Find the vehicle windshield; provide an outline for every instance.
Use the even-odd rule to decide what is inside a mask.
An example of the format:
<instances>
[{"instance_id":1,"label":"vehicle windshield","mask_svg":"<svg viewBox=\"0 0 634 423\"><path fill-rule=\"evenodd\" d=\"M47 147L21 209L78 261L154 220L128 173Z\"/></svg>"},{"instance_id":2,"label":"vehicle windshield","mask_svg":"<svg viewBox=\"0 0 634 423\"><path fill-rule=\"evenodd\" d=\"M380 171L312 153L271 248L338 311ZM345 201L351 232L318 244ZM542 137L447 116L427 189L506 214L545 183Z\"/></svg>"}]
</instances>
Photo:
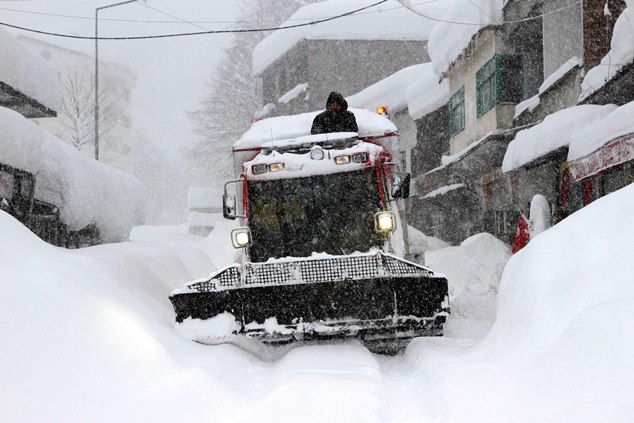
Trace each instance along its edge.
<instances>
[{"instance_id":1,"label":"vehicle windshield","mask_svg":"<svg viewBox=\"0 0 634 423\"><path fill-rule=\"evenodd\" d=\"M357 251L365 252L373 247L380 247L383 242L382 236L374 231L374 214L381 209L377 179L374 168L352 172L268 181L254 181L249 183L248 195L249 205L249 224L252 232L253 240L251 261L264 261L271 257L305 257L314 252L323 252L336 255L347 254Z\"/></svg>"}]
</instances>

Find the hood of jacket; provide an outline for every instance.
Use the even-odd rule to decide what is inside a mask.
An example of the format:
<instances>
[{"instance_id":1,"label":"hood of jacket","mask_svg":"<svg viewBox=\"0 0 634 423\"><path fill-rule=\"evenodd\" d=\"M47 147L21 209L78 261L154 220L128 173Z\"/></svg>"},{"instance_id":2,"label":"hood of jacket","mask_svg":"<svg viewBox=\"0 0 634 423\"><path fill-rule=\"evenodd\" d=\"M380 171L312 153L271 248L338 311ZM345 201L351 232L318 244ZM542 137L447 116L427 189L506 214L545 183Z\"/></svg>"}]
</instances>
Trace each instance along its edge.
<instances>
[{"instance_id":1,"label":"hood of jacket","mask_svg":"<svg viewBox=\"0 0 634 423\"><path fill-rule=\"evenodd\" d=\"M337 103L341 105L342 105L342 111L346 111L348 108L348 104L347 102L341 93L337 92L331 92L327 100L326 106L327 106L333 103Z\"/></svg>"}]
</instances>

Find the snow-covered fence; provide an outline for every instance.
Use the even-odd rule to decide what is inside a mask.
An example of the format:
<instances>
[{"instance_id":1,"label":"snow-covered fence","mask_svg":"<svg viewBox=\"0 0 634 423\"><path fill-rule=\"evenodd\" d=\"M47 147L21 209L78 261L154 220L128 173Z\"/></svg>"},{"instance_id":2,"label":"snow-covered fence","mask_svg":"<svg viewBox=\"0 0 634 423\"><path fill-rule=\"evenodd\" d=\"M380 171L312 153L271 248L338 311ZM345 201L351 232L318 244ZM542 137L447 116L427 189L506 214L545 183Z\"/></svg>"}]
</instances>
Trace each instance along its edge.
<instances>
[{"instance_id":1,"label":"snow-covered fence","mask_svg":"<svg viewBox=\"0 0 634 423\"><path fill-rule=\"evenodd\" d=\"M103 242L112 242L126 240L133 225L140 222L143 216L142 208L144 191L139 181L127 173L94 160L84 155L63 141L48 133L16 112L0 107L0 163L29 173L35 176L34 200L51 204L58 208L60 221L66 226L68 231L79 231L90 226L96 227Z\"/></svg>"}]
</instances>

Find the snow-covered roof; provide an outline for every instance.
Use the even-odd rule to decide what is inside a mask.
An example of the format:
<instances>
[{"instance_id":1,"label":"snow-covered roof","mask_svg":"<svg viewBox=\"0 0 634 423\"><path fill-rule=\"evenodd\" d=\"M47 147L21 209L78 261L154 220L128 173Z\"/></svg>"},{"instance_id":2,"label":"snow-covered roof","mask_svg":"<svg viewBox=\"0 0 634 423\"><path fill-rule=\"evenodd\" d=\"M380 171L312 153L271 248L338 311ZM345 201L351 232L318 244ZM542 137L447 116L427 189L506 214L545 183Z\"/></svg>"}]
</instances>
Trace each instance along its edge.
<instances>
[{"instance_id":1,"label":"snow-covered roof","mask_svg":"<svg viewBox=\"0 0 634 423\"><path fill-rule=\"evenodd\" d=\"M613 110L599 121L595 121L583 127L579 127L572 136L572 141L569 148L568 159L570 161L583 157L597 150L612 140L621 136L634 133L634 101Z\"/></svg>"},{"instance_id":2,"label":"snow-covered roof","mask_svg":"<svg viewBox=\"0 0 634 423\"><path fill-rule=\"evenodd\" d=\"M434 27L429 37L428 52L434 66L434 71L439 75L443 75L469 45L474 35L484 28L502 21L503 0L470 0L455 3L446 15L442 17L443 22Z\"/></svg>"},{"instance_id":3,"label":"snow-covered roof","mask_svg":"<svg viewBox=\"0 0 634 423\"><path fill-rule=\"evenodd\" d=\"M56 72L48 65L44 59L33 54L19 43L15 37L0 27L0 81L5 83L20 92L53 110L58 110L61 97L61 88Z\"/></svg>"},{"instance_id":4,"label":"snow-covered roof","mask_svg":"<svg viewBox=\"0 0 634 423\"><path fill-rule=\"evenodd\" d=\"M253 69L257 75L302 40L427 40L436 21L422 17L405 8L396 0L389 0L387 2L348 16L317 24L296 28L276 31L259 43L253 52ZM338 15L373 4L374 0L329 0L301 7L281 26L287 26L310 22ZM424 11L428 16L437 17L442 16L453 0L444 0L440 2L431 2L417 6L417 10Z\"/></svg>"},{"instance_id":5,"label":"snow-covered roof","mask_svg":"<svg viewBox=\"0 0 634 423\"><path fill-rule=\"evenodd\" d=\"M538 89L538 94L518 104L515 109L515 119L526 110L532 111L534 109L540 104L540 96L547 91L554 85L571 71L576 68L580 68L582 65L582 61L578 57L574 56L561 65L557 70L547 77Z\"/></svg>"},{"instance_id":6,"label":"snow-covered roof","mask_svg":"<svg viewBox=\"0 0 634 423\"><path fill-rule=\"evenodd\" d=\"M35 198L53 204L59 208L61 219L73 230L79 230L94 222L107 242L127 239L130 229L140 220L143 189L138 180L125 172L89 158L67 143L55 137L21 115L6 108L0 107L0 127L2 131L0 138L0 162L36 175L36 185Z\"/></svg>"},{"instance_id":7,"label":"snow-covered roof","mask_svg":"<svg viewBox=\"0 0 634 423\"><path fill-rule=\"evenodd\" d=\"M439 78L433 70L433 64L429 63L424 65L424 67L419 78L408 87L406 95L408 108L410 116L415 120L420 118L446 104L449 98L449 81L445 79L439 82Z\"/></svg>"},{"instance_id":8,"label":"snow-covered roof","mask_svg":"<svg viewBox=\"0 0 634 423\"><path fill-rule=\"evenodd\" d=\"M611 49L607 55L602 59L600 64L589 70L582 83L581 92L579 99L580 102L604 86L606 82L612 79L625 66L634 62L634 0L626 0L627 7L620 15L615 25L611 42Z\"/></svg>"},{"instance_id":9,"label":"snow-covered roof","mask_svg":"<svg viewBox=\"0 0 634 423\"><path fill-rule=\"evenodd\" d=\"M586 137L586 131L596 123L603 119L616 109L616 105L581 105L561 110L546 117L542 123L525 130L518 132L515 138L508 146L502 165L502 171L508 172L527 164L534 160L560 148L568 146L574 150L573 144Z\"/></svg>"},{"instance_id":10,"label":"snow-covered roof","mask_svg":"<svg viewBox=\"0 0 634 423\"><path fill-rule=\"evenodd\" d=\"M293 88L278 98L278 103L286 104L293 100L303 93L308 89L308 83L303 83L297 85Z\"/></svg>"},{"instance_id":11,"label":"snow-covered roof","mask_svg":"<svg viewBox=\"0 0 634 423\"><path fill-rule=\"evenodd\" d=\"M239 149L260 148L268 142L272 141L287 140L309 135L311 130L314 117L322 111L316 111L290 116L283 116L265 119L254 123L248 131L244 133L240 139L234 145L234 149ZM359 130L357 134L361 137L378 136L397 132L397 128L390 120L383 116L376 113L361 109L350 108L349 110L355 114Z\"/></svg>"},{"instance_id":12,"label":"snow-covered roof","mask_svg":"<svg viewBox=\"0 0 634 423\"><path fill-rule=\"evenodd\" d=\"M417 64L419 65L409 66L366 88L356 94L346 98L349 105L353 107L361 108L373 111L380 106L387 106L389 111L395 113L407 107L407 100L406 93L410 84L420 77L431 64Z\"/></svg>"}]
</instances>

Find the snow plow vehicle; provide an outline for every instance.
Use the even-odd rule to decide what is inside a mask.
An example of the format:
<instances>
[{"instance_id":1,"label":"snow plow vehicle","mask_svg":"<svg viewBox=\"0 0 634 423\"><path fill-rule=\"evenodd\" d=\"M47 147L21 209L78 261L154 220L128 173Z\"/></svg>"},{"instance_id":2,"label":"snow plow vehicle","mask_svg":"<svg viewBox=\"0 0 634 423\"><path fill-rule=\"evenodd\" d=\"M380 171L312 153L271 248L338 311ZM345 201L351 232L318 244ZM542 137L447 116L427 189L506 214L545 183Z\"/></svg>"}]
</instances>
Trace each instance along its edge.
<instances>
[{"instance_id":1,"label":"snow plow vehicle","mask_svg":"<svg viewBox=\"0 0 634 423\"><path fill-rule=\"evenodd\" d=\"M350 337L356 337L373 351L392 351L417 336L440 336L449 311L447 279L425 267L400 258L404 253L403 227L396 209L396 199L409 196L409 175L398 173L392 154L398 141L397 128L385 117L365 110L351 109L358 121L359 133L334 133L306 136L315 113L272 118L255 123L232 147L237 178L224 184L223 213L225 218L240 220L241 226L232 232L232 245L244 251L242 262L222 269L206 278L191 282L171 293L170 298L176 313L177 328L195 341L210 344L230 341L238 337L255 338L271 344Z\"/></svg>"}]
</instances>

